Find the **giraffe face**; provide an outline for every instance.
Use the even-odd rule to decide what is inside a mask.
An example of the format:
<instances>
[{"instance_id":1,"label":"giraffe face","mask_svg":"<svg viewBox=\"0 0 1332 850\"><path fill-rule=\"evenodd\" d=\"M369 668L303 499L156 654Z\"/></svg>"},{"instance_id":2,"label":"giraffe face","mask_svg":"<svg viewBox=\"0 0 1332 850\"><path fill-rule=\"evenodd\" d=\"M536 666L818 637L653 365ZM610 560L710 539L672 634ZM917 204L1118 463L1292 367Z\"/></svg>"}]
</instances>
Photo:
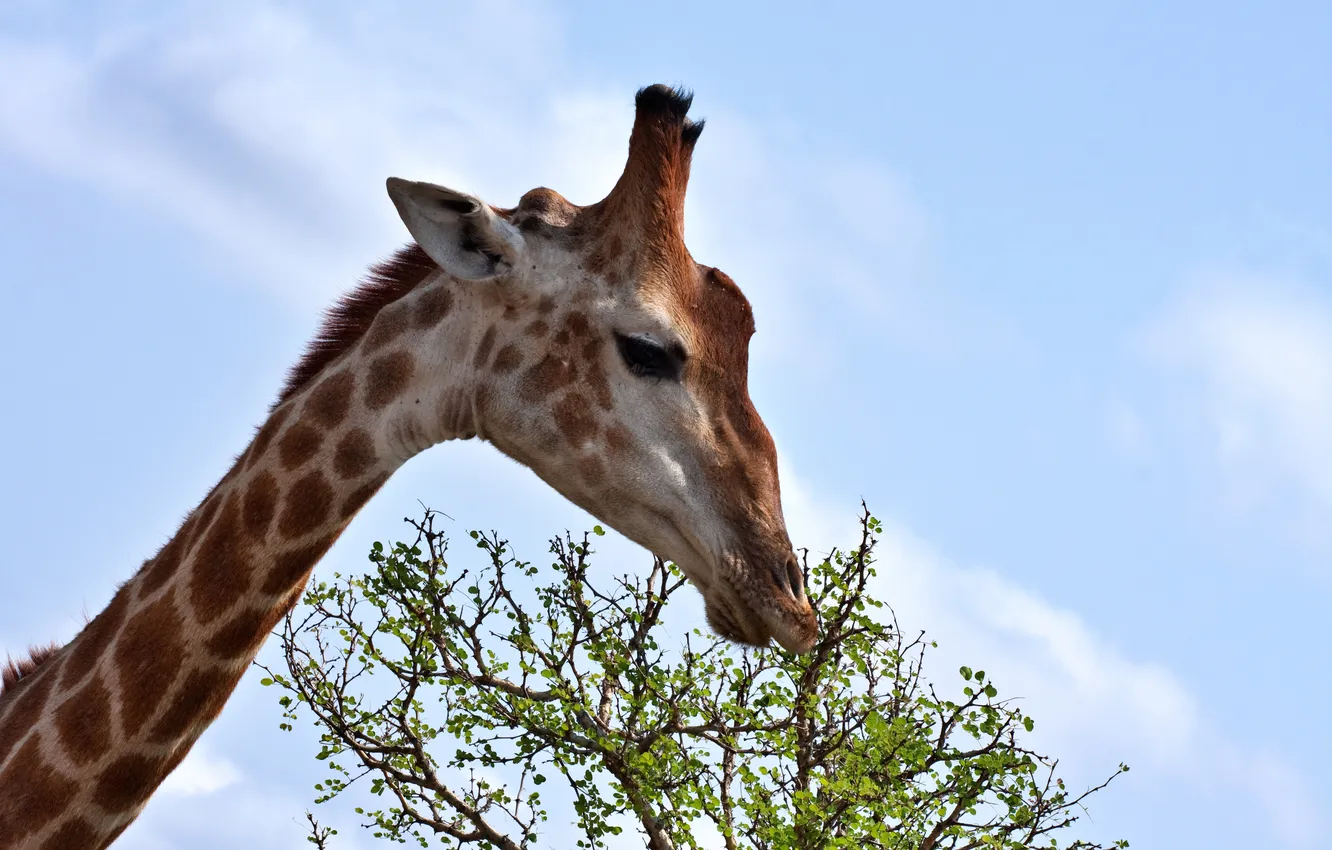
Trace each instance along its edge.
<instances>
[{"instance_id":1,"label":"giraffe face","mask_svg":"<svg viewBox=\"0 0 1332 850\"><path fill-rule=\"evenodd\" d=\"M473 282L474 314L485 327L472 329L475 430L587 511L656 554L679 565L704 596L709 623L722 637L759 646L774 639L790 650L807 651L817 636L817 624L782 517L775 445L747 392L748 344L755 327L749 303L729 276L693 261L683 241L682 208L688 149L697 135L677 101L646 103L641 92L628 166L610 198L589 207L577 207L549 189L532 190L511 210L492 209L475 198L435 186L390 181L390 193L418 244L454 278Z\"/></svg>"},{"instance_id":2,"label":"giraffe face","mask_svg":"<svg viewBox=\"0 0 1332 850\"><path fill-rule=\"evenodd\" d=\"M525 237L525 256L543 258L534 265L552 269L553 279L532 277L530 261L518 291L542 295L517 300L508 321L501 310L477 350L479 432L585 510L660 556L678 564L705 596L709 621L719 635L761 646L773 638L789 649L805 650L818 630L783 521L775 446L747 391L748 345L754 326L749 304L734 282L718 270L696 264L685 253L670 271L656 266L635 280L630 273L595 273L597 246L561 267L546 229L533 227L522 204L511 216Z\"/></svg>"},{"instance_id":3,"label":"giraffe face","mask_svg":"<svg viewBox=\"0 0 1332 850\"><path fill-rule=\"evenodd\" d=\"M748 346L754 327L748 302L730 279L717 270L688 261L666 281L652 277L638 283L629 305L605 316L596 324L615 347L604 357L615 397L607 443L611 489L599 498L600 514L642 544L679 564L705 597L709 623L721 636L761 646L774 636L784 647L802 652L811 645L818 631L782 516L775 446L747 391Z\"/></svg>"}]
</instances>

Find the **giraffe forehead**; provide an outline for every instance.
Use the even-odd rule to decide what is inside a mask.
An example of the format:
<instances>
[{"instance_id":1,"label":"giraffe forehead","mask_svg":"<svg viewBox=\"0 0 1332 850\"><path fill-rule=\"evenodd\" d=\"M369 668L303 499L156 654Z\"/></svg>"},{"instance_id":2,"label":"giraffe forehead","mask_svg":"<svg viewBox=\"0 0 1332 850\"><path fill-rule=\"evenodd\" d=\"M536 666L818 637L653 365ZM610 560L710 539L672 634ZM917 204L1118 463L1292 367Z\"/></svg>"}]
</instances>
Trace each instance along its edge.
<instances>
[{"instance_id":1,"label":"giraffe forehead","mask_svg":"<svg viewBox=\"0 0 1332 850\"><path fill-rule=\"evenodd\" d=\"M755 328L751 305L733 280L717 269L696 264L691 259L688 269L654 275L640 287L641 301L684 337L692 358L699 358L711 368L742 375L746 372L748 344Z\"/></svg>"},{"instance_id":2,"label":"giraffe forehead","mask_svg":"<svg viewBox=\"0 0 1332 850\"><path fill-rule=\"evenodd\" d=\"M730 277L714 268L702 269L693 297L681 301L696 336L693 354L696 391L710 410L714 433L721 442L730 445L747 459L751 471L772 466L775 470L776 452L771 436L753 404L748 393L749 343L755 329L752 307L740 289Z\"/></svg>"}]
</instances>

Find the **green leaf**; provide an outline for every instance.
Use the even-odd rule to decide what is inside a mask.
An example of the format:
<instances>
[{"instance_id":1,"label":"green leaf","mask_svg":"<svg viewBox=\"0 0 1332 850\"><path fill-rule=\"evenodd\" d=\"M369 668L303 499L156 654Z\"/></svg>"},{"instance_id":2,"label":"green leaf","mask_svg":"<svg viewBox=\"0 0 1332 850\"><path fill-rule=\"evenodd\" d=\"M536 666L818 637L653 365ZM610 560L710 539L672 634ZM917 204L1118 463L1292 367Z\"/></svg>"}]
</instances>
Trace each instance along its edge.
<instances>
[{"instance_id":1,"label":"green leaf","mask_svg":"<svg viewBox=\"0 0 1332 850\"><path fill-rule=\"evenodd\" d=\"M322 775L315 803L339 797L362 772L355 748L373 740L382 767L369 769L369 788L380 808L359 814L374 835L393 845L436 846L434 826L410 814L433 808L419 776L429 770L453 793L510 825L506 838L530 847L540 823L574 831L568 845L605 850L621 832L637 847L638 818L623 818L645 796L680 850L699 850L687 827L703 813L719 812L722 759L729 758L731 823L720 826L724 838L745 847L794 848L808 845L834 850L916 846L955 808L966 815L940 833L937 844L1013 850L1015 833L1040 835L1043 849L1071 845L1062 837L1069 792L1053 771L1054 761L1019 747L1014 732L1035 726L1021 711L1000 703L983 670L959 667L964 686L931 687L934 640L900 633L883 601L873 598L874 544L883 527L865 513L854 545L834 550L809 571L807 593L836 651L799 656L774 648L741 648L700 629L672 633L662 625L700 607L689 590L675 595L685 575L670 563L667 582L647 588L647 565L593 564L593 541L608 530L599 524L578 538L567 532L550 543L550 561L532 560L495 532L466 531L475 544L458 553L426 522L415 522L407 541L376 544L365 575L335 574L303 595L294 636L278 631L291 671L267 675L260 684L278 685L284 730L314 722ZM536 787L565 779L572 806L547 810ZM809 783L792 784L797 752L805 759ZM519 799L517 780L532 779ZM842 418L860 415L850 404Z\"/></svg>"}]
</instances>

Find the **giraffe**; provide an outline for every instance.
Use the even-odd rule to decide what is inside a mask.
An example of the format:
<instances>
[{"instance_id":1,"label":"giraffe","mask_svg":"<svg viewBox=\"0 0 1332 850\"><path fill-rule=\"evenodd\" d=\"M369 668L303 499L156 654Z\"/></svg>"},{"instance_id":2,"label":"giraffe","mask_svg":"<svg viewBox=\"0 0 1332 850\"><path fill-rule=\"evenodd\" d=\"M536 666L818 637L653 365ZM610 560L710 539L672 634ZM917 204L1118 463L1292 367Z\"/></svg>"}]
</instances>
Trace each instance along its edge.
<instances>
[{"instance_id":1,"label":"giraffe","mask_svg":"<svg viewBox=\"0 0 1332 850\"><path fill-rule=\"evenodd\" d=\"M0 850L103 848L115 840L217 715L276 622L294 606L315 564L361 508L403 462L439 442L473 437L488 441L600 520L681 568L702 594L708 621L717 634L738 642L809 651L818 629L783 520L774 443L747 394L748 342L755 328L749 303L730 277L691 258L683 239L683 206L692 153L704 123L687 118L692 96L659 84L638 91L625 171L602 202L578 207L547 187L529 191L509 210L437 185L389 178L387 191L413 240L334 306L247 448L156 555L143 565L68 645L42 649L4 671L0 705Z\"/></svg>"}]
</instances>

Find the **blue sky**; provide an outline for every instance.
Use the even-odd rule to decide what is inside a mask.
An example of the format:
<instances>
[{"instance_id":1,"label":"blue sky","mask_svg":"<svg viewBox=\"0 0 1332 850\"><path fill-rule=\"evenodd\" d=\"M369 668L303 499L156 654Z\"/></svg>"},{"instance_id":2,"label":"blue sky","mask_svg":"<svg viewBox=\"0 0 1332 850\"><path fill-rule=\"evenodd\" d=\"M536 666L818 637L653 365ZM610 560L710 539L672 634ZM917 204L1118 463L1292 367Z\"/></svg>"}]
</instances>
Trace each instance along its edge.
<instances>
[{"instance_id":1,"label":"blue sky","mask_svg":"<svg viewBox=\"0 0 1332 850\"><path fill-rule=\"evenodd\" d=\"M1092 834L1148 847L1323 847L1332 842L1332 737L1326 729L1332 565L1332 8L1318 3L1018 4L950 11L937 4L447 4L55 2L13 0L0 14L0 244L8 322L0 341L0 384L5 390L0 649L69 636L166 537L244 446L327 302L407 237L381 188L388 174L437 181L505 205L540 184L587 204L606 193L622 165L635 88L658 80L691 86L708 127L696 153L686 226L694 255L732 274L755 304L752 394L779 442L787 516L797 544L822 549L843 539L862 495L887 524L880 595L942 643L933 668L942 680L960 663L982 666L1038 720L1038 735L1077 781L1097 778L1123 759L1135 768L1094 803ZM292 848L316 775L308 733L280 734L274 696L251 677L187 763L117 847ZM329 559L353 569L372 539L394 537L419 498L470 526L506 528L534 559L544 535L591 522L486 445L441 446L406 467L356 522ZM345 807L328 811L347 848L372 846ZM608 539L605 569L647 563L626 543Z\"/></svg>"}]
</instances>

